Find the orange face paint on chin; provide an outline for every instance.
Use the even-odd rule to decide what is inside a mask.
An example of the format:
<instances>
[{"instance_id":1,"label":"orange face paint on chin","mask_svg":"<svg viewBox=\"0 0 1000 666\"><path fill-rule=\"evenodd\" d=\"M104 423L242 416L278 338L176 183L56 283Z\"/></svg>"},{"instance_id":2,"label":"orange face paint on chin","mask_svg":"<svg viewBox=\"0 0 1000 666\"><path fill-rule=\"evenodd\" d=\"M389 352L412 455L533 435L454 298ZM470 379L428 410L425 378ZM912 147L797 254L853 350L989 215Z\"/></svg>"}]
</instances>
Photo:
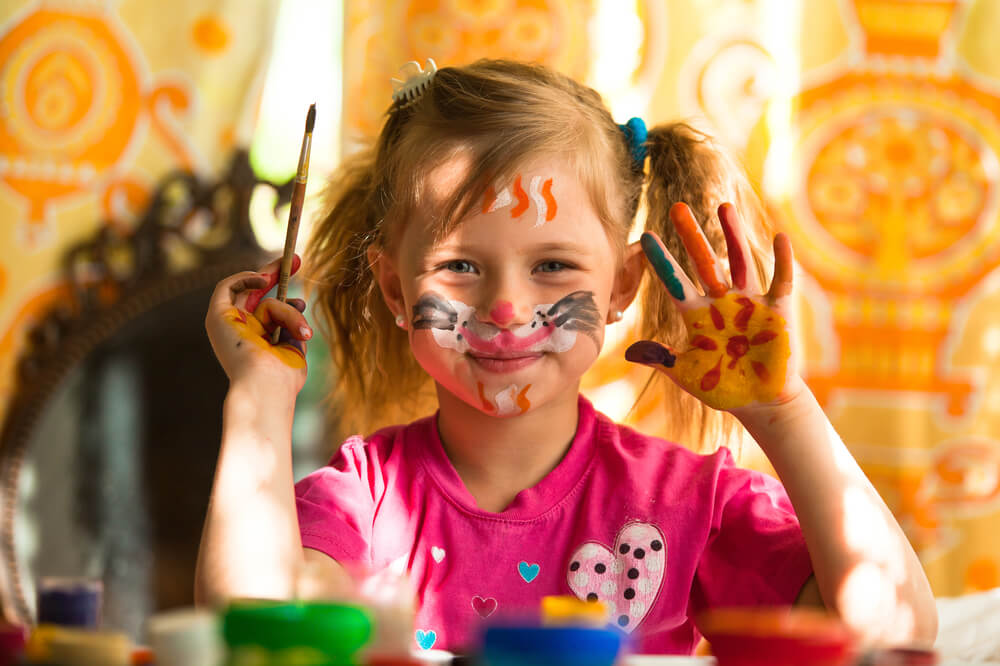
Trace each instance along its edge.
<instances>
[{"instance_id":1,"label":"orange face paint on chin","mask_svg":"<svg viewBox=\"0 0 1000 666\"><path fill-rule=\"evenodd\" d=\"M526 413L531 407L530 401L527 397L527 393L532 385L527 383L519 392L517 386L512 384L499 391L491 401L485 393L485 385L481 381L476 383L479 398L484 410L488 413L503 416L518 415Z\"/></svg>"},{"instance_id":2,"label":"orange face paint on chin","mask_svg":"<svg viewBox=\"0 0 1000 666\"><path fill-rule=\"evenodd\" d=\"M233 306L223 314L223 319L230 325L240 338L237 344L238 348L245 342L253 345L274 355L283 363L292 369L301 369L306 367L306 360L301 350L292 344L284 343L276 345L271 344L266 330L259 320L252 315Z\"/></svg>"}]
</instances>

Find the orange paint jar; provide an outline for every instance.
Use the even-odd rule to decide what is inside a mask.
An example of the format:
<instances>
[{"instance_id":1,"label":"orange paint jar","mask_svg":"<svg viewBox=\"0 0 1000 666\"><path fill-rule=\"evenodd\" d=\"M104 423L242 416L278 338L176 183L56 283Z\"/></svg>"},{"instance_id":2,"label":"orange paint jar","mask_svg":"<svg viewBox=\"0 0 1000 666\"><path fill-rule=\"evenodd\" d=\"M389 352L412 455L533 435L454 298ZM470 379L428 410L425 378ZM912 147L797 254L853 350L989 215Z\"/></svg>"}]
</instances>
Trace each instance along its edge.
<instances>
[{"instance_id":1,"label":"orange paint jar","mask_svg":"<svg viewBox=\"0 0 1000 666\"><path fill-rule=\"evenodd\" d=\"M716 609L702 615L697 624L711 645L712 654L717 658L719 666L799 666L803 664L814 666L845 666L853 662L856 656L855 644L846 627L837 619L819 611L782 607L778 608L754 608Z\"/></svg>"}]
</instances>

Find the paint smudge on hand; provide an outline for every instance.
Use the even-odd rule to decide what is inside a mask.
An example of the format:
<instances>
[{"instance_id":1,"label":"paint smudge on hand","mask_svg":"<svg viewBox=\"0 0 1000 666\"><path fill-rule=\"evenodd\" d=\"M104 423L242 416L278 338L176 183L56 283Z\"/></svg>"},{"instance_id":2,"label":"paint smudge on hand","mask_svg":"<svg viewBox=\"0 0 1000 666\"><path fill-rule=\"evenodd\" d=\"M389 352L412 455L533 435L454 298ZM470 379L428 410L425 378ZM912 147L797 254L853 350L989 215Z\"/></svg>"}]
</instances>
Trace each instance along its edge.
<instances>
[{"instance_id":1,"label":"paint smudge on hand","mask_svg":"<svg viewBox=\"0 0 1000 666\"><path fill-rule=\"evenodd\" d=\"M241 347L244 340L262 350L272 354L288 367L298 370L306 367L306 360L303 351L292 343L283 343L276 345L270 344L270 335L258 319L251 314L236 307L232 307L222 314L222 318L236 332L240 339L237 343L237 347Z\"/></svg>"},{"instance_id":2,"label":"paint smudge on hand","mask_svg":"<svg viewBox=\"0 0 1000 666\"><path fill-rule=\"evenodd\" d=\"M690 335L690 349L679 355L670 373L678 383L709 406L719 409L731 409L775 400L784 388L791 351L787 324L783 317L765 304L738 293L732 292L711 302L708 306L684 312L684 320Z\"/></svg>"},{"instance_id":3,"label":"paint smudge on hand","mask_svg":"<svg viewBox=\"0 0 1000 666\"><path fill-rule=\"evenodd\" d=\"M667 258L660 246L650 234L643 234L640 239L641 247L654 270L673 298L679 301L685 301L685 294L683 286L676 276L673 266Z\"/></svg>"}]
</instances>

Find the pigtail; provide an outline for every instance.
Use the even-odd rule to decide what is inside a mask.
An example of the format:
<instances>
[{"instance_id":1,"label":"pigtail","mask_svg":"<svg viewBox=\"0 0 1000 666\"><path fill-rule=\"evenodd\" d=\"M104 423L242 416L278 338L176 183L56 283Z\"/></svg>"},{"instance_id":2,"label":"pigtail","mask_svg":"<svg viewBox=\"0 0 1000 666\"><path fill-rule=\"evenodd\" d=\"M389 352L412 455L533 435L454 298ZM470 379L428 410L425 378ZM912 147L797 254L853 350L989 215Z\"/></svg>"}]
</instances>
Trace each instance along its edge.
<instances>
[{"instance_id":1,"label":"pigtail","mask_svg":"<svg viewBox=\"0 0 1000 666\"><path fill-rule=\"evenodd\" d=\"M669 209L676 202L687 202L716 254L722 259L728 256L723 233L717 215L717 207L723 202L732 202L742 215L755 267L763 285L770 284L770 268L773 264L771 241L772 231L759 199L738 165L705 134L682 122L650 129L647 139L649 161L646 192L647 219L645 229L657 233L690 277L696 275L694 265L669 219ZM667 438L684 443L700 443L699 450L712 450L726 444L738 452L744 432L733 416L706 406L659 373L655 373L643 393L652 391L666 410ZM640 335L680 349L687 347L687 334L681 317L666 291L657 279L646 279L641 292Z\"/></svg>"},{"instance_id":2,"label":"pigtail","mask_svg":"<svg viewBox=\"0 0 1000 666\"><path fill-rule=\"evenodd\" d=\"M367 149L346 158L325 191L326 213L315 227L305 253L306 279L320 329L329 342L331 358L330 428L340 441L349 434L368 434L381 426L408 421L427 411L428 380L410 353L405 331L399 329L383 300L368 258L369 246L381 251L382 213L385 209L384 192L377 186L375 150Z\"/></svg>"}]
</instances>

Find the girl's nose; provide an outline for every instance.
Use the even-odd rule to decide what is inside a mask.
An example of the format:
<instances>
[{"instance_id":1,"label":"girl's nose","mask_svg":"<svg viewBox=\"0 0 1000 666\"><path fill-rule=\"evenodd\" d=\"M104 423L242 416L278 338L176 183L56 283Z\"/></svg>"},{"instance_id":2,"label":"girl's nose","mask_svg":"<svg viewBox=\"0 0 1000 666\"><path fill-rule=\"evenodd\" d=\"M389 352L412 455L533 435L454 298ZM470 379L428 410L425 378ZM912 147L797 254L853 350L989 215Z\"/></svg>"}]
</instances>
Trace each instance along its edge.
<instances>
[{"instance_id":1,"label":"girl's nose","mask_svg":"<svg viewBox=\"0 0 1000 666\"><path fill-rule=\"evenodd\" d=\"M499 326L504 327L511 323L515 316L514 306L510 301L502 300L494 303L489 312L490 319Z\"/></svg>"}]
</instances>

